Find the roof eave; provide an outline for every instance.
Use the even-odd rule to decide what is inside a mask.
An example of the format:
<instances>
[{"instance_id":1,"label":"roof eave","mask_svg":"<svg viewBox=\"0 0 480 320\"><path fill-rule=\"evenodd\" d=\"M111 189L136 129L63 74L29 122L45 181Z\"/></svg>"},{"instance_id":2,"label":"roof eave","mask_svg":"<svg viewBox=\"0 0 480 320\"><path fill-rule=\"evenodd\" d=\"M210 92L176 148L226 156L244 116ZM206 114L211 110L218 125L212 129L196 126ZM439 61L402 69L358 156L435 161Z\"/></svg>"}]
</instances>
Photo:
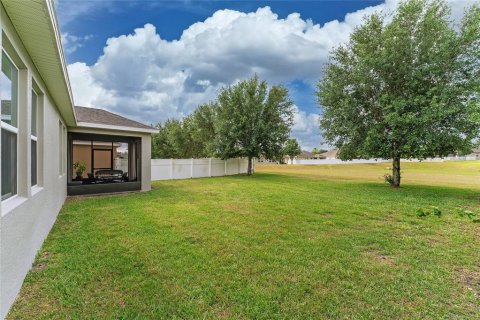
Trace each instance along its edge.
<instances>
[{"instance_id":1,"label":"roof eave","mask_svg":"<svg viewBox=\"0 0 480 320\"><path fill-rule=\"evenodd\" d=\"M152 129L145 128L141 128L122 126L104 124L85 122L77 122L77 123L76 127L80 129L84 128L87 129L96 129L107 130L124 131L128 132L145 133L151 133L149 134L159 133L159 129L150 128Z\"/></svg>"},{"instance_id":2,"label":"roof eave","mask_svg":"<svg viewBox=\"0 0 480 320\"><path fill-rule=\"evenodd\" d=\"M6 12L17 32L24 46L40 75L47 88L49 94L54 101L62 117L69 126L76 126L76 117L73 105L73 98L67 71L66 63L53 0L27 1L1 0ZM45 35L44 41L33 41L37 34ZM32 24L31 16L35 16L35 24ZM55 57L55 59L48 59L44 57ZM36 30L31 30L33 25Z\"/></svg>"}]
</instances>

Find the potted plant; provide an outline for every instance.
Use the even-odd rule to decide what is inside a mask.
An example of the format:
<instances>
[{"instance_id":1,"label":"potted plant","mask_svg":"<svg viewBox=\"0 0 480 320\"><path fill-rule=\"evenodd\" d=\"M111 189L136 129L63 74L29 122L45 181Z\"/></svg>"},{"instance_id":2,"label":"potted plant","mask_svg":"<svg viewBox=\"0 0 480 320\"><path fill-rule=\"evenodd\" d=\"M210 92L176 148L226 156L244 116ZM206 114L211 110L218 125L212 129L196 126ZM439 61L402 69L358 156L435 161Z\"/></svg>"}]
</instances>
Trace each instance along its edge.
<instances>
[{"instance_id":1,"label":"potted plant","mask_svg":"<svg viewBox=\"0 0 480 320\"><path fill-rule=\"evenodd\" d=\"M80 181L83 179L83 174L86 170L86 162L84 161L78 161L73 164L73 167L76 173L76 177L75 180Z\"/></svg>"}]
</instances>

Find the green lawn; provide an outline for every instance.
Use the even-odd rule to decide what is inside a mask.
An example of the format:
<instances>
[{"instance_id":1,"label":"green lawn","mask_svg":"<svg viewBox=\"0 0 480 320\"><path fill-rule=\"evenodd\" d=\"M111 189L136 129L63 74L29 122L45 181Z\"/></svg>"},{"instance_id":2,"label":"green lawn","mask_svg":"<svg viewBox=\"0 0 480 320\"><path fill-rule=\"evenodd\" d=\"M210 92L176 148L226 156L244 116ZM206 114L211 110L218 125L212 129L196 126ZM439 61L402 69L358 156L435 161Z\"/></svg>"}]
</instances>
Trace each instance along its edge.
<instances>
[{"instance_id":1,"label":"green lawn","mask_svg":"<svg viewBox=\"0 0 480 320\"><path fill-rule=\"evenodd\" d=\"M152 192L68 200L40 253L9 316L10 319L162 319L447 319L480 319L480 224L455 212L460 207L480 213L480 162L405 164L405 183L401 189L391 189L380 180L389 164L318 166L259 166L256 175L155 182ZM436 205L442 210L443 216L416 217L415 210Z\"/></svg>"}]
</instances>

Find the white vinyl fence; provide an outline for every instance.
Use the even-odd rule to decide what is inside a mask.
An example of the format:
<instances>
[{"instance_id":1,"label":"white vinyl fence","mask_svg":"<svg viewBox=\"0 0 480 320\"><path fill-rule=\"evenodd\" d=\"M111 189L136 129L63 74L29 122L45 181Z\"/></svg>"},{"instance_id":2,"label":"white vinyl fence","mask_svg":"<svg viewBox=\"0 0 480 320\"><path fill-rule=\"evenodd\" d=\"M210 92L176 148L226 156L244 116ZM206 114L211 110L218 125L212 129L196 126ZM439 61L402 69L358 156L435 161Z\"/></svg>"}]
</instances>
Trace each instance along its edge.
<instances>
[{"instance_id":1,"label":"white vinyl fence","mask_svg":"<svg viewBox=\"0 0 480 320\"><path fill-rule=\"evenodd\" d=\"M237 158L225 160L210 158L206 159L152 159L151 162L152 165L151 176L152 181L159 180L165 180L182 179L208 177L232 175L247 173L248 165L248 160L245 158Z\"/></svg>"},{"instance_id":2,"label":"white vinyl fence","mask_svg":"<svg viewBox=\"0 0 480 320\"><path fill-rule=\"evenodd\" d=\"M294 159L287 162L289 164L312 165L316 165L347 164L357 164L376 163L380 163L391 162L391 160L379 159L356 159L348 161L343 161L339 159ZM434 158L429 158L420 160L418 159L402 159L401 162L439 162L455 160L480 160L480 158L473 156L454 156L456 157Z\"/></svg>"},{"instance_id":3,"label":"white vinyl fence","mask_svg":"<svg viewBox=\"0 0 480 320\"><path fill-rule=\"evenodd\" d=\"M365 159L358 159L347 161L343 161L339 159L293 159L293 163L288 162L291 164L311 165L340 164L353 164L374 163L389 162L389 160L385 160Z\"/></svg>"}]
</instances>

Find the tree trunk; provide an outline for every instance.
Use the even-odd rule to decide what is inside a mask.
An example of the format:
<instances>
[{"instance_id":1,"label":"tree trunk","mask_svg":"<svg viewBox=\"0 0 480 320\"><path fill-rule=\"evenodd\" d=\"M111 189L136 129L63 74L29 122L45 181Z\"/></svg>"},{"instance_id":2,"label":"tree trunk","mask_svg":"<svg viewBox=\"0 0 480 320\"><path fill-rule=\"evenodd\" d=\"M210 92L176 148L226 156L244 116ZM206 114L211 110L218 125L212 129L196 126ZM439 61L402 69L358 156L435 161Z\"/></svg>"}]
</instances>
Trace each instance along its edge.
<instances>
[{"instance_id":1,"label":"tree trunk","mask_svg":"<svg viewBox=\"0 0 480 320\"><path fill-rule=\"evenodd\" d=\"M400 185L401 180L400 169L400 157L397 157L397 156L393 158L392 177L392 187L399 187Z\"/></svg>"},{"instance_id":2,"label":"tree trunk","mask_svg":"<svg viewBox=\"0 0 480 320\"><path fill-rule=\"evenodd\" d=\"M252 173L252 158L250 155L248 158L248 164L247 175L251 175Z\"/></svg>"}]
</instances>

